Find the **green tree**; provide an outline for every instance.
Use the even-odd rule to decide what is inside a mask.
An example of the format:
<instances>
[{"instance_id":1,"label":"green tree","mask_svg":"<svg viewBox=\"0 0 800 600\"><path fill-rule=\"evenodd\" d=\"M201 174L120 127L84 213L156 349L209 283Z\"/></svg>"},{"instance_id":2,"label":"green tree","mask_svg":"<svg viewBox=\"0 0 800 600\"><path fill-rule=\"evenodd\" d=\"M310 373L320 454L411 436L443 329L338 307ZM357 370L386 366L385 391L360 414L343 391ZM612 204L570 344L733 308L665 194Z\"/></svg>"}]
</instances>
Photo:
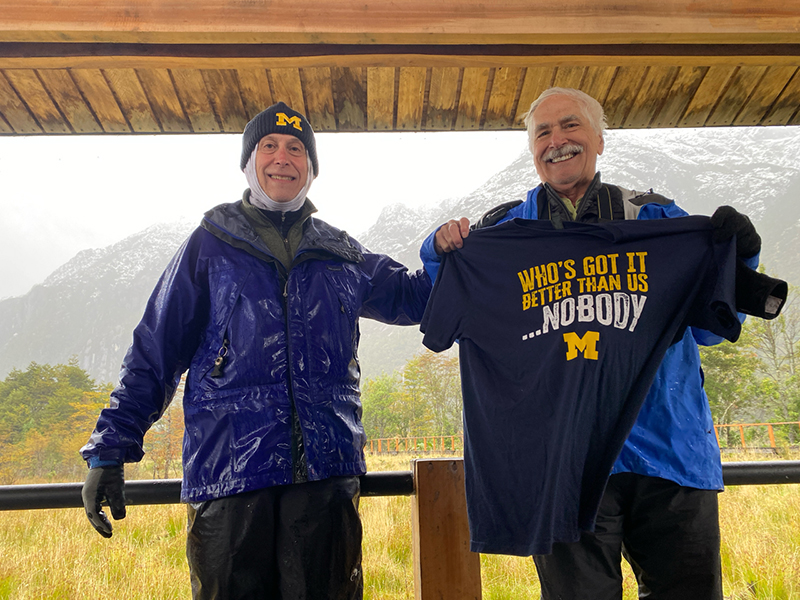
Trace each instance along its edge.
<instances>
[{"instance_id":1,"label":"green tree","mask_svg":"<svg viewBox=\"0 0 800 600\"><path fill-rule=\"evenodd\" d=\"M66 365L54 365L31 363L25 371L14 369L0 384L0 454L3 458L0 468L0 482L11 483L20 480L51 480L62 477L79 475L83 466L77 453L78 448L87 440L91 428L83 426L80 436L82 440L78 445L79 426L84 424L79 418L90 406L95 419L98 411L96 396L99 387L79 366L74 358Z\"/></svg>"},{"instance_id":2,"label":"green tree","mask_svg":"<svg viewBox=\"0 0 800 600\"><path fill-rule=\"evenodd\" d=\"M399 376L394 373L390 375L383 374L376 378L366 380L362 387L362 397L363 411L362 420L368 438L383 438L397 435L401 432L400 416L396 410L396 406L402 395L402 390Z\"/></svg>"},{"instance_id":3,"label":"green tree","mask_svg":"<svg viewBox=\"0 0 800 600\"><path fill-rule=\"evenodd\" d=\"M427 351L410 359L399 374L384 375L365 381L362 387L363 421L368 437L372 438L453 435L462 431L460 376L457 356L453 353L438 354Z\"/></svg>"},{"instance_id":4,"label":"green tree","mask_svg":"<svg viewBox=\"0 0 800 600\"><path fill-rule=\"evenodd\" d=\"M800 312L790 290L789 300L778 318L771 320L754 319L747 323L748 337L748 345L754 349L760 358L759 373L765 380L764 384L766 409L767 407L777 420L798 420L800 413Z\"/></svg>"},{"instance_id":5,"label":"green tree","mask_svg":"<svg viewBox=\"0 0 800 600\"><path fill-rule=\"evenodd\" d=\"M419 416L423 425L424 431L418 432L430 435L450 435L460 432L462 427L462 401L458 357L453 353L435 353L427 351L418 355L409 361L404 370L404 387L416 400L421 409Z\"/></svg>"}]
</instances>

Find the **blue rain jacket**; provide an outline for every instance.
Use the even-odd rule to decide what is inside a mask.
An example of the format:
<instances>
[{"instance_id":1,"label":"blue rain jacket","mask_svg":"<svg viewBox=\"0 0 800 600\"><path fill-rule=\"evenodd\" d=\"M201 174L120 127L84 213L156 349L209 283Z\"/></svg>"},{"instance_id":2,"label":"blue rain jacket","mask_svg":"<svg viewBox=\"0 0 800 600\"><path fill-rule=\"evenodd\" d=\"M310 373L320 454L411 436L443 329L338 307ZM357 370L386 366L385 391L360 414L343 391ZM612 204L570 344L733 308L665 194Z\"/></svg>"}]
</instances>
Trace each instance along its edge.
<instances>
[{"instance_id":1,"label":"blue rain jacket","mask_svg":"<svg viewBox=\"0 0 800 600\"><path fill-rule=\"evenodd\" d=\"M80 452L90 465L139 461L143 456L143 435L167 408L183 372L188 368L184 394L185 434L183 445L182 501L196 502L292 482L291 403L295 404L302 431L309 481L366 473L363 449L366 437L362 426L357 353L360 316L398 325L419 324L432 286L429 278L422 270L410 275L404 266L384 255L370 253L346 234L311 216L304 224L302 240L288 275L246 220L237 202L212 209L170 262L150 298L123 363L118 387L112 392L110 407L103 410L88 444ZM223 357L222 373L215 377L214 362Z\"/></svg>"},{"instance_id":2,"label":"blue rain jacket","mask_svg":"<svg viewBox=\"0 0 800 600\"><path fill-rule=\"evenodd\" d=\"M721 342L723 338L695 328L687 328L684 338L670 347L665 356L633 427L613 468L612 473L630 472L667 479L684 486L702 489L721 490L723 486L720 454L707 397L704 391L698 344L713 345ZM501 222L514 218L538 219L538 201L547 202L544 186L539 185L528 193L525 201L509 210ZM655 219L687 216L686 212L672 202L668 204L645 204L638 212L637 219ZM423 243L420 254L428 274L435 280L440 260L433 247L434 232ZM744 261L752 268L757 268L759 255Z\"/></svg>"}]
</instances>

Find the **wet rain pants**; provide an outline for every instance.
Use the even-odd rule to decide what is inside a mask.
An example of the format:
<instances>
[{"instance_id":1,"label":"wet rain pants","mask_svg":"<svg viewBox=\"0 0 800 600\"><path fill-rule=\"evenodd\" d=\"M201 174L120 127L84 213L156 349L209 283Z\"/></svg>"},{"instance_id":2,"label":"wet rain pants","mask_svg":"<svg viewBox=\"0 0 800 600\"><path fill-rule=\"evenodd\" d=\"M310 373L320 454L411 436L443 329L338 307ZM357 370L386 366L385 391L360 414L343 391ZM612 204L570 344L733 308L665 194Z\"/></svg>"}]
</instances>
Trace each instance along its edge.
<instances>
[{"instance_id":1,"label":"wet rain pants","mask_svg":"<svg viewBox=\"0 0 800 600\"><path fill-rule=\"evenodd\" d=\"M361 600L363 593L361 562L362 527L358 511L360 484L358 477L334 477L326 480L273 487L188 505L187 554L194 600Z\"/></svg>"},{"instance_id":2,"label":"wet rain pants","mask_svg":"<svg viewBox=\"0 0 800 600\"><path fill-rule=\"evenodd\" d=\"M681 486L669 480L630 473L611 474L597 517L595 533L583 532L580 542L554 544L553 554L533 556L542 585L542 600L622 600L622 583L621 556L625 557L630 564L639 584L639 597L651 600L722 600L722 585L718 507L718 492Z\"/></svg>"}]
</instances>

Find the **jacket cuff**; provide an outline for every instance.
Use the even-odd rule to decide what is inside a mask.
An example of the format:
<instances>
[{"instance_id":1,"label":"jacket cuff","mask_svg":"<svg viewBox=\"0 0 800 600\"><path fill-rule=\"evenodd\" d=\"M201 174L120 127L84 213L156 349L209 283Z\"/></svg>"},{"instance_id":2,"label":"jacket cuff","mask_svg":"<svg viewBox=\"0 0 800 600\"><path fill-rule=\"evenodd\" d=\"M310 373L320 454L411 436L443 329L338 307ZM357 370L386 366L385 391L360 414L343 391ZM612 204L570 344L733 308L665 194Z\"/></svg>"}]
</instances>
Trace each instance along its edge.
<instances>
[{"instance_id":1,"label":"jacket cuff","mask_svg":"<svg viewBox=\"0 0 800 600\"><path fill-rule=\"evenodd\" d=\"M122 463L120 461L112 460L102 460L98 457L92 457L87 460L88 467L91 469L97 468L122 466Z\"/></svg>"}]
</instances>

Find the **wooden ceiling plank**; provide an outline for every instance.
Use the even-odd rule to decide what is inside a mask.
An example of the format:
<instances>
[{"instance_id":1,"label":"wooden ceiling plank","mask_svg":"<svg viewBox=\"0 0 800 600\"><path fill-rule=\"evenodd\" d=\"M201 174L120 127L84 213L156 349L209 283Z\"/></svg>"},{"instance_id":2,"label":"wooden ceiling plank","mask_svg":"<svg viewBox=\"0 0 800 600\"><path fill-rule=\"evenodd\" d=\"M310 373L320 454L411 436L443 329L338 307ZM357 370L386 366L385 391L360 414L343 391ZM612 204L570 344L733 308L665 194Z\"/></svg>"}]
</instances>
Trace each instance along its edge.
<instances>
[{"instance_id":1,"label":"wooden ceiling plank","mask_svg":"<svg viewBox=\"0 0 800 600\"><path fill-rule=\"evenodd\" d=\"M300 69L300 75L307 107L306 115L315 131L337 131L337 126L334 107L331 69L326 67Z\"/></svg>"},{"instance_id":2,"label":"wooden ceiling plank","mask_svg":"<svg viewBox=\"0 0 800 600\"><path fill-rule=\"evenodd\" d=\"M401 67L399 75L397 101L397 118L396 129L402 131L420 131L422 127L422 122L424 111L425 88L428 70L423 67Z\"/></svg>"},{"instance_id":3,"label":"wooden ceiling plank","mask_svg":"<svg viewBox=\"0 0 800 600\"><path fill-rule=\"evenodd\" d=\"M237 69L237 75L241 94L248 121L255 117L256 115L270 106L274 103L269 85L266 69Z\"/></svg>"},{"instance_id":4,"label":"wooden ceiling plank","mask_svg":"<svg viewBox=\"0 0 800 600\"><path fill-rule=\"evenodd\" d=\"M390 67L367 68L367 131L390 131L394 129L393 120L395 97L395 68Z\"/></svg>"},{"instance_id":5,"label":"wooden ceiling plank","mask_svg":"<svg viewBox=\"0 0 800 600\"><path fill-rule=\"evenodd\" d=\"M532 4L524 1L441 0L434 3L379 0L365 4L362 0L297 0L276 10L267 2L232 0L199 0L187 2L156 0L89 2L55 2L51 0L6 1L2 24L12 38L39 41L62 38L68 41L88 39L116 42L161 42L203 41L221 43L245 39L261 43L273 40L285 43L338 41L356 43L416 43L435 37L445 43L475 43L506 38L511 43L535 40L546 43L584 43L611 38L625 42L638 39L669 40L719 39L734 43L746 40L795 39L800 27L800 16L788 0L761 0L752 3L741 0L671 0L656 3L645 0L587 2L583 0Z\"/></svg>"},{"instance_id":6,"label":"wooden ceiling plank","mask_svg":"<svg viewBox=\"0 0 800 600\"><path fill-rule=\"evenodd\" d=\"M104 71L105 77L119 103L121 109L134 132L139 133L155 133L160 132L161 128L152 110L135 70L131 69L112 69Z\"/></svg>"},{"instance_id":7,"label":"wooden ceiling plank","mask_svg":"<svg viewBox=\"0 0 800 600\"><path fill-rule=\"evenodd\" d=\"M507 129L511 127L513 120L514 105L521 78L525 75L524 69L517 67L502 67L495 70L489 102L486 113L484 129L488 130L495 129Z\"/></svg>"},{"instance_id":8,"label":"wooden ceiling plank","mask_svg":"<svg viewBox=\"0 0 800 600\"><path fill-rule=\"evenodd\" d=\"M184 127L187 117L192 132L199 133L216 133L224 130L217 118L209 93L209 87L202 71L198 69L174 69L169 72L169 79L159 77L159 82L169 99L167 112L170 116L171 121L180 123Z\"/></svg>"},{"instance_id":9,"label":"wooden ceiling plank","mask_svg":"<svg viewBox=\"0 0 800 600\"><path fill-rule=\"evenodd\" d=\"M616 67L623 63L628 66L648 66L652 65L711 66L737 65L760 66L798 66L800 51L770 56L760 55L746 55L715 52L715 47L703 46L708 49L698 55L652 54L645 49L639 54L602 55L595 52L584 54L572 54L581 50L577 46L567 55L557 53L533 55L526 49L523 54L506 53L477 55L471 52L463 53L421 55L410 48L408 54L396 53L374 54L363 52L336 53L336 48L326 48L328 54L312 54L308 56L226 56L223 50L219 56L127 55L70 55L21 57L0 55L0 69L21 68L43 69L48 68L141 68L260 69L327 67L337 66L354 68L371 67L481 67L562 67L566 65L582 67Z\"/></svg>"},{"instance_id":10,"label":"wooden ceiling plank","mask_svg":"<svg viewBox=\"0 0 800 600\"><path fill-rule=\"evenodd\" d=\"M553 87L558 87L580 89L584 76L586 72L586 68L581 66L563 66L558 68L557 66Z\"/></svg>"},{"instance_id":11,"label":"wooden ceiling plank","mask_svg":"<svg viewBox=\"0 0 800 600\"><path fill-rule=\"evenodd\" d=\"M129 133L131 129L109 85L100 69L74 69L70 72L83 97L89 105L105 133Z\"/></svg>"},{"instance_id":12,"label":"wooden ceiling plank","mask_svg":"<svg viewBox=\"0 0 800 600\"><path fill-rule=\"evenodd\" d=\"M678 71L672 84L665 94L662 106L651 122L653 127L669 128L676 127L708 71L708 67L678 67Z\"/></svg>"},{"instance_id":13,"label":"wooden ceiling plank","mask_svg":"<svg viewBox=\"0 0 800 600\"><path fill-rule=\"evenodd\" d=\"M38 71L39 76L50 95L71 126L72 130L79 134L93 133L100 133L104 131L87 105L69 72L62 69L44 69Z\"/></svg>"},{"instance_id":14,"label":"wooden ceiling plank","mask_svg":"<svg viewBox=\"0 0 800 600\"><path fill-rule=\"evenodd\" d=\"M428 103L424 126L425 130L452 130L457 116L457 92L460 69L455 67L434 67L431 71L430 87L428 97Z\"/></svg>"},{"instance_id":15,"label":"wooden ceiling plank","mask_svg":"<svg viewBox=\"0 0 800 600\"><path fill-rule=\"evenodd\" d=\"M69 125L61 114L34 70L22 69L12 69L4 72L9 82L13 86L45 133L52 134L59 134L70 133Z\"/></svg>"},{"instance_id":16,"label":"wooden ceiling plank","mask_svg":"<svg viewBox=\"0 0 800 600\"><path fill-rule=\"evenodd\" d=\"M21 134L34 134L43 133L42 129L17 93L9 82L4 73L0 72L0 111L13 129L14 133Z\"/></svg>"},{"instance_id":17,"label":"wooden ceiling plank","mask_svg":"<svg viewBox=\"0 0 800 600\"><path fill-rule=\"evenodd\" d=\"M273 97L275 102L282 101L296 111L307 115L307 110L305 105L302 88L302 84L299 73L299 69L295 68L274 68L269 70L269 77L271 78Z\"/></svg>"},{"instance_id":18,"label":"wooden ceiling plank","mask_svg":"<svg viewBox=\"0 0 800 600\"><path fill-rule=\"evenodd\" d=\"M456 119L455 130L479 130L481 126L481 115L486 95L491 69L487 68L476 68L466 67L463 71L461 90L459 101L458 113Z\"/></svg>"},{"instance_id":19,"label":"wooden ceiling plank","mask_svg":"<svg viewBox=\"0 0 800 600\"><path fill-rule=\"evenodd\" d=\"M193 131L193 126L185 113L176 89L183 90L181 83L186 83L186 77L194 77L196 82L202 83L202 78L198 71L193 69L176 69L172 75L168 69L137 69L137 75L147 96L150 105L164 133L188 133ZM202 93L190 99L196 103L207 101L207 95L203 87ZM191 118L203 118L202 112L189 110ZM207 114L211 114L210 105ZM188 96L192 95L190 88ZM176 82L172 83L175 76ZM191 71L191 75L186 74Z\"/></svg>"},{"instance_id":20,"label":"wooden ceiling plank","mask_svg":"<svg viewBox=\"0 0 800 600\"><path fill-rule=\"evenodd\" d=\"M798 68L791 79L786 85L765 117L763 121L763 125L779 125L798 124L792 120L794 116L800 114L800 68Z\"/></svg>"},{"instance_id":21,"label":"wooden ceiling plank","mask_svg":"<svg viewBox=\"0 0 800 600\"><path fill-rule=\"evenodd\" d=\"M236 71L231 69L205 69L201 71L209 99L217 119L222 125L222 130L227 133L241 133L248 121L245 108L240 94Z\"/></svg>"},{"instance_id":22,"label":"wooden ceiling plank","mask_svg":"<svg viewBox=\"0 0 800 600\"><path fill-rule=\"evenodd\" d=\"M614 80L603 104L609 129L622 128L625 123L625 119L633 104L635 97L640 89L648 67L637 67L624 66L617 69Z\"/></svg>"},{"instance_id":23,"label":"wooden ceiling plank","mask_svg":"<svg viewBox=\"0 0 800 600\"><path fill-rule=\"evenodd\" d=\"M710 115L706 124L712 126L728 126L732 125L756 87L763 78L767 70L767 66L757 67L742 66L736 72L732 78L729 85Z\"/></svg>"},{"instance_id":24,"label":"wooden ceiling plank","mask_svg":"<svg viewBox=\"0 0 800 600\"><path fill-rule=\"evenodd\" d=\"M716 105L720 96L727 87L730 80L737 68L733 66L714 66L709 68L688 105L683 116L676 126L681 127L701 127L706 124L709 116Z\"/></svg>"},{"instance_id":25,"label":"wooden ceiling plank","mask_svg":"<svg viewBox=\"0 0 800 600\"><path fill-rule=\"evenodd\" d=\"M796 67L778 66L780 67L769 67L758 85L758 91L752 95L735 120L733 124L739 126L748 126L763 125L762 121L796 71Z\"/></svg>"},{"instance_id":26,"label":"wooden ceiling plank","mask_svg":"<svg viewBox=\"0 0 800 600\"><path fill-rule=\"evenodd\" d=\"M584 76L580 89L602 104L604 104L615 78L617 67L605 66L603 67L588 67Z\"/></svg>"},{"instance_id":27,"label":"wooden ceiling plank","mask_svg":"<svg viewBox=\"0 0 800 600\"><path fill-rule=\"evenodd\" d=\"M670 89L678 73L678 67L668 67L654 66L649 68L647 74L635 99L634 103L625 120L624 128L649 128L654 117L664 100L666 90Z\"/></svg>"},{"instance_id":28,"label":"wooden ceiling plank","mask_svg":"<svg viewBox=\"0 0 800 600\"><path fill-rule=\"evenodd\" d=\"M535 101L544 90L550 88L555 75L555 69L551 67L528 67L525 74L525 78L522 86L515 116L513 121L514 127L525 128L524 122L524 118L530 108L531 104Z\"/></svg>"},{"instance_id":29,"label":"wooden ceiling plank","mask_svg":"<svg viewBox=\"0 0 800 600\"><path fill-rule=\"evenodd\" d=\"M14 130L8 123L2 113L2 108L0 108L0 135L14 135Z\"/></svg>"},{"instance_id":30,"label":"wooden ceiling plank","mask_svg":"<svg viewBox=\"0 0 800 600\"><path fill-rule=\"evenodd\" d=\"M367 121L365 108L367 100L366 79L366 70L362 68L332 67L331 74L334 108L338 131L365 131Z\"/></svg>"}]
</instances>

